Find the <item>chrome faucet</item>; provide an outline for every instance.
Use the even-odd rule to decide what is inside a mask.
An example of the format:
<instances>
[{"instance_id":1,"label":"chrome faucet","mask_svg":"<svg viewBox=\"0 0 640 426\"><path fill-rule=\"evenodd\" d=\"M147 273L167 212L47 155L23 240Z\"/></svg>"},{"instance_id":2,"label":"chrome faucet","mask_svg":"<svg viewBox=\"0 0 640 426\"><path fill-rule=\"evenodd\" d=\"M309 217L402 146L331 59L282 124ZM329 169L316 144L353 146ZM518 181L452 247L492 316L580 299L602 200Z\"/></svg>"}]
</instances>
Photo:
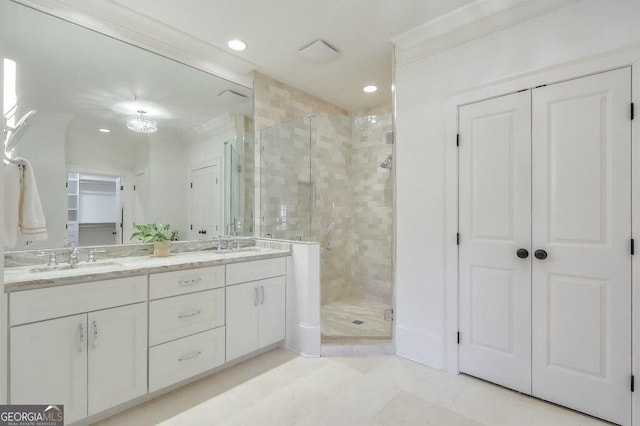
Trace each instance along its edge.
<instances>
[{"instance_id":1,"label":"chrome faucet","mask_svg":"<svg viewBox=\"0 0 640 426\"><path fill-rule=\"evenodd\" d=\"M69 258L69 264L71 268L74 268L79 262L79 253L80 255L79 249L74 245L76 244L72 244L70 253Z\"/></svg>"},{"instance_id":2,"label":"chrome faucet","mask_svg":"<svg viewBox=\"0 0 640 426\"><path fill-rule=\"evenodd\" d=\"M47 266L51 267L58 266L57 258L56 256L56 252L52 250L53 251L48 252L42 251L36 256L40 257L47 256L49 257L49 261L47 265Z\"/></svg>"},{"instance_id":3,"label":"chrome faucet","mask_svg":"<svg viewBox=\"0 0 640 426\"><path fill-rule=\"evenodd\" d=\"M105 253L106 251L107 250L89 249L88 251L88 255L87 262L91 263L95 263L97 261L95 255L97 253Z\"/></svg>"}]
</instances>

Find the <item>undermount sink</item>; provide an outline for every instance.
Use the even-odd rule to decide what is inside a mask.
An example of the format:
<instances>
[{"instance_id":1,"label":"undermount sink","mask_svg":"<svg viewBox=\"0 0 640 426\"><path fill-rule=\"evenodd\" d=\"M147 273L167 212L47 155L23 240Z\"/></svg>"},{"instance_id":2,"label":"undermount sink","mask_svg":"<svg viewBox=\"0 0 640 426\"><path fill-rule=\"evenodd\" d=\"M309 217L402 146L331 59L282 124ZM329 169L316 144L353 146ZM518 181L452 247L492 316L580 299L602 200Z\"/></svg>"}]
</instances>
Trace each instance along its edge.
<instances>
[{"instance_id":1,"label":"undermount sink","mask_svg":"<svg viewBox=\"0 0 640 426\"><path fill-rule=\"evenodd\" d=\"M87 262L74 265L66 264L61 264L54 266L49 266L35 267L28 270L35 273L40 272L45 272L65 270L96 268L106 267L121 266L120 262L110 261L101 262L89 263Z\"/></svg>"},{"instance_id":2,"label":"undermount sink","mask_svg":"<svg viewBox=\"0 0 640 426\"><path fill-rule=\"evenodd\" d=\"M230 250L230 252L263 252L270 249L263 247L254 246L250 246L248 247L242 247L244 248Z\"/></svg>"}]
</instances>

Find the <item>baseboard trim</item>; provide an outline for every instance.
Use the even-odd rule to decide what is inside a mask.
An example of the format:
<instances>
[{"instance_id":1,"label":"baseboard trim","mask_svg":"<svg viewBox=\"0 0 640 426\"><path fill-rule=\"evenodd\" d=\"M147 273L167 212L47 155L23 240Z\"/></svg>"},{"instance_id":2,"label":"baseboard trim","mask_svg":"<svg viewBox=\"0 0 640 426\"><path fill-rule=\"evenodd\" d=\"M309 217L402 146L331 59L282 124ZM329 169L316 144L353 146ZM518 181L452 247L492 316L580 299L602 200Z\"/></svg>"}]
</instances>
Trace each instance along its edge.
<instances>
[{"instance_id":1,"label":"baseboard trim","mask_svg":"<svg viewBox=\"0 0 640 426\"><path fill-rule=\"evenodd\" d=\"M396 355L419 363L433 368L444 369L444 342L442 337L429 334L399 326L396 326Z\"/></svg>"}]
</instances>

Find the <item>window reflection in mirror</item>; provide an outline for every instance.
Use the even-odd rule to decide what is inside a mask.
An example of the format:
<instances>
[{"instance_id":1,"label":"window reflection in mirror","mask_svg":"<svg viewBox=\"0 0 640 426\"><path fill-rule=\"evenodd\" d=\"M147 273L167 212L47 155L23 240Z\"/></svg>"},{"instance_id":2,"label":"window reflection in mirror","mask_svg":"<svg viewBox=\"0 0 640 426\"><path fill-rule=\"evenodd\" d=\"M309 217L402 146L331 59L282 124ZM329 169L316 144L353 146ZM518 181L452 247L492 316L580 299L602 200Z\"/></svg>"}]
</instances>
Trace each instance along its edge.
<instances>
[{"instance_id":1,"label":"window reflection in mirror","mask_svg":"<svg viewBox=\"0 0 640 426\"><path fill-rule=\"evenodd\" d=\"M31 109L38 111L12 155L28 159L32 164L47 223L49 240L32 244L18 243L17 250L61 247L75 239L82 245L108 241L128 244L134 223L163 222L177 230L180 239L213 238L219 234L252 235L254 164L252 90L242 86L16 3L9 1L0 23L7 58L15 62L17 104L15 116L19 118ZM110 213L82 222L82 197L79 193L77 221L71 221L70 194L67 189L68 173L78 173L78 183L82 174L121 177L123 184L121 214L122 228L109 231L117 234L109 236L105 228L120 221ZM202 190L192 188L192 179L200 178L193 171L215 165L218 182ZM157 129L154 133L140 133L127 127L127 118L142 115L156 121ZM68 229L70 224L77 225L77 235ZM202 225L207 234L194 233ZM112 213L116 208L103 207Z\"/></svg>"}]
</instances>

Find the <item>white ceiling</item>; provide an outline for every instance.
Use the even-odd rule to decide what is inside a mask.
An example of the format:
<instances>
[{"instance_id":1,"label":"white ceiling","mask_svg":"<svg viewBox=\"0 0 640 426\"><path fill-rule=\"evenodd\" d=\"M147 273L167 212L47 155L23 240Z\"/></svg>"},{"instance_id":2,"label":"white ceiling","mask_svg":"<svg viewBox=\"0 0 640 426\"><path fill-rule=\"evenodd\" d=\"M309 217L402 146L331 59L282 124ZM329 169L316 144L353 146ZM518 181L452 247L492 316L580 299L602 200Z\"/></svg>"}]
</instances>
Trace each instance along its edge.
<instances>
[{"instance_id":1,"label":"white ceiling","mask_svg":"<svg viewBox=\"0 0 640 426\"><path fill-rule=\"evenodd\" d=\"M274 0L267 1L247 0L194 0L172 1L144 0L110 0L109 3L132 10L221 49L232 52L225 44L230 38L239 38L247 42L249 47L245 52L233 53L256 64L260 72L350 111L378 105L391 101L392 64L393 53L391 39L395 36L475 1L471 0ZM322 65L307 62L295 52L317 39L323 39L341 53L335 61ZM376 94L364 94L361 89L370 83L380 87Z\"/></svg>"}]
</instances>

